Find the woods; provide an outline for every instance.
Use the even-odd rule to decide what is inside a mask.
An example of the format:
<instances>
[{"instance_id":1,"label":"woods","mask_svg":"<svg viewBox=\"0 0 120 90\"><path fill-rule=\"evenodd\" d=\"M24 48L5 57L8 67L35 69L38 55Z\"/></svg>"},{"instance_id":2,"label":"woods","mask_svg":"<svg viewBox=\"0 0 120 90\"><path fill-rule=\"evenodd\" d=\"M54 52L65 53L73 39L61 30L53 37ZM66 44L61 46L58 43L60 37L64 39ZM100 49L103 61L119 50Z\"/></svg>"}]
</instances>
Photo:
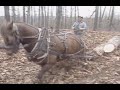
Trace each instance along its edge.
<instances>
[{"instance_id":1,"label":"woods","mask_svg":"<svg viewBox=\"0 0 120 90\"><path fill-rule=\"evenodd\" d=\"M80 10L80 6L4 6L4 14L7 21L8 21L12 20L16 22L20 21L21 22L25 22L33 25L39 27L46 27L48 28L53 27L54 29L59 28L56 30L63 29L71 29L72 24L74 23L79 15L82 16ZM115 6L95 6L93 13L91 11L91 13L88 17L84 17L84 20L87 24L89 29L92 30L100 30L104 29L105 30L109 30L113 29L117 31L120 29L118 28L120 23L115 24L117 23L115 22L119 22L119 16L115 15ZM21 12L22 10L22 14ZM109 10L106 10L107 9Z\"/></svg>"},{"instance_id":2,"label":"woods","mask_svg":"<svg viewBox=\"0 0 120 90\"><path fill-rule=\"evenodd\" d=\"M46 62L51 64L44 67L45 72L46 68L50 69L49 65L50 66L54 64L54 62L59 61L65 60L65 61L58 63L45 74L42 80L44 84L48 83L57 84L55 83L64 84L82 84L89 84L119 83L120 85L120 47L120 29L119 31L120 25L120 12L117 11L119 6L94 6L92 10L90 6L89 6L88 10L80 6L2 6L4 14L0 16L0 23L1 31L3 34L4 39L0 38L1 42L0 47L0 75L0 83L15 83L22 84L33 83L37 79L38 69L42 70ZM29 46L29 43L34 42L35 39L31 38L27 39L21 39L22 37L31 36L37 35L38 28L49 28L47 29L40 29L44 31L51 29L56 32L51 34L46 33L46 37L40 32L39 38L44 37L45 41L48 45L47 47L44 42L42 47L38 47L37 52L36 50L35 56L42 55L44 56L51 55L51 56L44 60L43 65L39 66L28 60L27 56L26 51L32 49L32 48L25 50L24 46L18 45L18 49L19 49L18 53L14 53L12 57L4 53L10 50L15 50L12 45L11 42L15 45L14 43L21 40L25 46L34 47L34 45ZM86 30L85 35L76 39L71 35L76 36L71 28L74 22L78 21L78 16L83 16L83 21L86 22L88 30ZM14 25L12 27L16 24L17 28L20 32L19 34L16 34L14 29L8 28L7 25L10 27L12 24L8 22L4 24L3 22L4 18L7 21L14 21ZM65 52L71 51L81 49L82 52L78 54L71 54L65 57ZM52 50L50 47L56 48L56 52L61 50L61 53L55 53L56 55L55 57L53 53L46 53L46 51ZM55 34L55 42L51 40ZM2 44L6 40L9 45ZM58 34L63 28L64 30L62 33ZM68 36L65 32L69 33L70 36ZM52 37L48 38L47 36L51 35ZM39 50L40 51L44 54L40 54ZM6 29L7 34L4 33ZM75 48L79 46L82 48ZM22 29L25 32L21 32ZM40 43L38 44L42 43L42 38ZM75 44L76 41L79 44ZM56 60L60 58L62 60ZM38 60L41 56L37 58ZM10 45L12 47L8 47ZM26 24L22 23L25 22ZM80 43L79 38L81 41ZM31 32L26 32L29 31ZM65 68L64 66L65 63Z\"/></svg>"},{"instance_id":3,"label":"woods","mask_svg":"<svg viewBox=\"0 0 120 90\"><path fill-rule=\"evenodd\" d=\"M9 6L4 6L5 19L8 21L10 21L10 15L9 10Z\"/></svg>"}]
</instances>

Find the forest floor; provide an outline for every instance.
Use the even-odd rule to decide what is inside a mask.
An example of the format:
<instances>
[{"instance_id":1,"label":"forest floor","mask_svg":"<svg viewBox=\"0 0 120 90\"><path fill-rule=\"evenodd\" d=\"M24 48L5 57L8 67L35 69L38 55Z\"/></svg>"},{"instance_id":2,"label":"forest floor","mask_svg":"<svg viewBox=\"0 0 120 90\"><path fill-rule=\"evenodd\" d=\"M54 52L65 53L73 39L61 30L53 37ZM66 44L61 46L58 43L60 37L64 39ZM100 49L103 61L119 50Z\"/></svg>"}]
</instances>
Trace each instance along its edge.
<instances>
[{"instance_id":1,"label":"forest floor","mask_svg":"<svg viewBox=\"0 0 120 90\"><path fill-rule=\"evenodd\" d=\"M107 56L100 57L94 60L90 61L91 60L81 61L80 59L76 59L66 60L58 63L54 66L49 71L45 73L43 79L42 79L44 84L120 84L120 49L118 49L113 52L106 55ZM36 78L37 74L41 67L38 65L32 62L29 62L26 57L25 52L23 49L19 50L20 51L12 56L10 56L6 55L6 51L1 49L0 52L0 83L3 84L33 84L33 82ZM120 32L96 31L88 31L83 38L84 38L84 41L88 49L91 50L100 44L104 43L105 42L111 38L116 35L120 35ZM70 65L71 67L68 72L61 64L62 63L66 63Z\"/></svg>"}]
</instances>

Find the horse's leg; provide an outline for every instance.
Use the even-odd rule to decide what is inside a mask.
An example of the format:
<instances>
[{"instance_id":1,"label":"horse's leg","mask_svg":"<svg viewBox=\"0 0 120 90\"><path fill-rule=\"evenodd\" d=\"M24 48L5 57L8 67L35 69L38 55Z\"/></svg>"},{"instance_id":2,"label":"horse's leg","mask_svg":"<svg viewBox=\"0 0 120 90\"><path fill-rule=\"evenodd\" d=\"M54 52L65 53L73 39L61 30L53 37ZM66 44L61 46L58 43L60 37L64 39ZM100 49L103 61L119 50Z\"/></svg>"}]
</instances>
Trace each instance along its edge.
<instances>
[{"instance_id":1,"label":"horse's leg","mask_svg":"<svg viewBox=\"0 0 120 90\"><path fill-rule=\"evenodd\" d=\"M40 83L43 82L41 81L44 74L46 72L54 65L51 64L46 64L46 66L45 64L39 72L38 77Z\"/></svg>"},{"instance_id":2,"label":"horse's leg","mask_svg":"<svg viewBox=\"0 0 120 90\"><path fill-rule=\"evenodd\" d=\"M49 55L48 58L48 63L44 65L40 71L39 70L38 78L41 83L42 76L46 73L44 72L47 72L57 61L57 56L53 55Z\"/></svg>"}]
</instances>

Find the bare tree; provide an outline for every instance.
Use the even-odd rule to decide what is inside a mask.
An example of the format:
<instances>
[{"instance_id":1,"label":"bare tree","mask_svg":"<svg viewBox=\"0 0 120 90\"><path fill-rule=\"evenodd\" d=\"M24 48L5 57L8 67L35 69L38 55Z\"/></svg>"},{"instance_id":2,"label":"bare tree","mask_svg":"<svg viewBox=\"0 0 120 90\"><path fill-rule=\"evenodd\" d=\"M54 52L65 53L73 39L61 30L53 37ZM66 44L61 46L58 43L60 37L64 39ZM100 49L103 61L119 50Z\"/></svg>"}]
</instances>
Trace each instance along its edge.
<instances>
[{"instance_id":1,"label":"bare tree","mask_svg":"<svg viewBox=\"0 0 120 90\"><path fill-rule=\"evenodd\" d=\"M36 16L36 12L35 5L33 9L34 9L34 16L33 14L34 20L33 25L36 25L37 19L36 18L37 14Z\"/></svg>"},{"instance_id":2,"label":"bare tree","mask_svg":"<svg viewBox=\"0 0 120 90\"><path fill-rule=\"evenodd\" d=\"M23 6L23 22L26 22L25 13L25 6Z\"/></svg>"},{"instance_id":3,"label":"bare tree","mask_svg":"<svg viewBox=\"0 0 120 90\"><path fill-rule=\"evenodd\" d=\"M27 6L27 23L31 24L30 23L30 6Z\"/></svg>"},{"instance_id":4,"label":"bare tree","mask_svg":"<svg viewBox=\"0 0 120 90\"><path fill-rule=\"evenodd\" d=\"M46 15L46 7L44 5L44 27L46 27L46 22L47 24L46 18L47 20Z\"/></svg>"},{"instance_id":5,"label":"bare tree","mask_svg":"<svg viewBox=\"0 0 120 90\"><path fill-rule=\"evenodd\" d=\"M46 24L47 29L49 25L49 5L47 8L47 15Z\"/></svg>"},{"instance_id":6,"label":"bare tree","mask_svg":"<svg viewBox=\"0 0 120 90\"><path fill-rule=\"evenodd\" d=\"M112 21L113 23L114 11L114 6L112 6L112 11L110 21L109 26L109 30L111 30L111 26L113 25Z\"/></svg>"},{"instance_id":7,"label":"bare tree","mask_svg":"<svg viewBox=\"0 0 120 90\"><path fill-rule=\"evenodd\" d=\"M15 8L15 6L12 6L12 16L14 22L16 19Z\"/></svg>"},{"instance_id":8,"label":"bare tree","mask_svg":"<svg viewBox=\"0 0 120 90\"><path fill-rule=\"evenodd\" d=\"M111 5L110 7L108 19L109 21L111 14L110 16L111 12Z\"/></svg>"},{"instance_id":9,"label":"bare tree","mask_svg":"<svg viewBox=\"0 0 120 90\"><path fill-rule=\"evenodd\" d=\"M99 28L103 27L101 25L103 24L101 24L105 13L106 7L105 5L104 9L102 14L101 7L100 5L100 13L99 24Z\"/></svg>"},{"instance_id":10,"label":"bare tree","mask_svg":"<svg viewBox=\"0 0 120 90\"><path fill-rule=\"evenodd\" d=\"M38 13L39 11L38 18L38 24L39 28L41 24L40 25L41 21L40 23L41 18L40 14L41 16L40 10L41 10L39 5L39 9Z\"/></svg>"},{"instance_id":11,"label":"bare tree","mask_svg":"<svg viewBox=\"0 0 120 90\"><path fill-rule=\"evenodd\" d=\"M75 8L75 16L74 14L75 20L73 21L76 21L76 5Z\"/></svg>"},{"instance_id":12,"label":"bare tree","mask_svg":"<svg viewBox=\"0 0 120 90\"><path fill-rule=\"evenodd\" d=\"M66 21L67 15L66 16L67 11L66 13L67 9L66 11L66 6L64 7L65 13L65 19L64 17L65 21L65 24L64 22L65 28L64 26L65 30L67 27L66 22L67 24L67 19Z\"/></svg>"},{"instance_id":13,"label":"bare tree","mask_svg":"<svg viewBox=\"0 0 120 90\"><path fill-rule=\"evenodd\" d=\"M62 13L62 6L57 6L56 9L56 27L55 28L56 32L59 32L61 19Z\"/></svg>"},{"instance_id":14,"label":"bare tree","mask_svg":"<svg viewBox=\"0 0 120 90\"><path fill-rule=\"evenodd\" d=\"M70 27L71 29L72 21L73 21L72 18L72 12L73 14L72 10L73 12L72 7L71 5L71 9L70 18Z\"/></svg>"},{"instance_id":15,"label":"bare tree","mask_svg":"<svg viewBox=\"0 0 120 90\"><path fill-rule=\"evenodd\" d=\"M34 22L33 16L33 12L32 14L33 10L33 8L34 7L30 6L31 12L31 16L30 14L31 20L32 21L30 21L33 26L33 20Z\"/></svg>"},{"instance_id":16,"label":"bare tree","mask_svg":"<svg viewBox=\"0 0 120 90\"><path fill-rule=\"evenodd\" d=\"M101 12L101 6L99 6L99 13L100 11L99 16L99 28L101 28L101 21L102 15L101 14L102 10Z\"/></svg>"},{"instance_id":17,"label":"bare tree","mask_svg":"<svg viewBox=\"0 0 120 90\"><path fill-rule=\"evenodd\" d=\"M78 17L79 15L79 6L77 6L77 7Z\"/></svg>"},{"instance_id":18,"label":"bare tree","mask_svg":"<svg viewBox=\"0 0 120 90\"><path fill-rule=\"evenodd\" d=\"M97 28L98 22L98 18L99 6L96 6L95 9L95 17L94 22L94 26L93 30L96 30Z\"/></svg>"},{"instance_id":19,"label":"bare tree","mask_svg":"<svg viewBox=\"0 0 120 90\"><path fill-rule=\"evenodd\" d=\"M6 21L10 21L10 15L9 10L9 6L4 6L4 10L5 16Z\"/></svg>"},{"instance_id":20,"label":"bare tree","mask_svg":"<svg viewBox=\"0 0 120 90\"><path fill-rule=\"evenodd\" d=\"M53 9L51 5L51 22L50 20L51 23L50 24L52 28L54 26L53 19L54 18L53 15Z\"/></svg>"},{"instance_id":21,"label":"bare tree","mask_svg":"<svg viewBox=\"0 0 120 90\"><path fill-rule=\"evenodd\" d=\"M44 27L44 18L43 7L45 6L41 6L42 17L41 21L42 19L41 27Z\"/></svg>"},{"instance_id":22,"label":"bare tree","mask_svg":"<svg viewBox=\"0 0 120 90\"><path fill-rule=\"evenodd\" d=\"M21 21L20 16L20 14L19 5L17 9L18 15L17 14L18 21Z\"/></svg>"},{"instance_id":23,"label":"bare tree","mask_svg":"<svg viewBox=\"0 0 120 90\"><path fill-rule=\"evenodd\" d=\"M63 29L65 25L63 24L65 24L64 19L65 18L64 13L64 9L65 7L63 5L62 9L63 9L61 18L60 27L62 29Z\"/></svg>"},{"instance_id":24,"label":"bare tree","mask_svg":"<svg viewBox=\"0 0 120 90\"><path fill-rule=\"evenodd\" d=\"M102 15L101 20L101 22L103 18L105 13L106 7L105 5Z\"/></svg>"}]
</instances>

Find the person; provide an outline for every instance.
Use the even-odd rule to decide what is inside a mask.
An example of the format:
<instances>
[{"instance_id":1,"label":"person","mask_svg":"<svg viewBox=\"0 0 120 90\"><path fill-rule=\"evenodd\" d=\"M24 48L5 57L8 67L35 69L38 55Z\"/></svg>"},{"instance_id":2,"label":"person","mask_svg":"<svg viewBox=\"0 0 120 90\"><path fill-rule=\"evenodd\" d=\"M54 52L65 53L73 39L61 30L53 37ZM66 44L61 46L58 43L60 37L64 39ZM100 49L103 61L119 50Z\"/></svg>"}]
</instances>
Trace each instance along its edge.
<instances>
[{"instance_id":1,"label":"person","mask_svg":"<svg viewBox=\"0 0 120 90\"><path fill-rule=\"evenodd\" d=\"M82 16L78 16L78 20L75 22L74 23L72 26L72 28L74 31L76 35L78 35L82 36L85 31L87 30L87 26L85 22L83 21L83 17Z\"/></svg>"}]
</instances>

